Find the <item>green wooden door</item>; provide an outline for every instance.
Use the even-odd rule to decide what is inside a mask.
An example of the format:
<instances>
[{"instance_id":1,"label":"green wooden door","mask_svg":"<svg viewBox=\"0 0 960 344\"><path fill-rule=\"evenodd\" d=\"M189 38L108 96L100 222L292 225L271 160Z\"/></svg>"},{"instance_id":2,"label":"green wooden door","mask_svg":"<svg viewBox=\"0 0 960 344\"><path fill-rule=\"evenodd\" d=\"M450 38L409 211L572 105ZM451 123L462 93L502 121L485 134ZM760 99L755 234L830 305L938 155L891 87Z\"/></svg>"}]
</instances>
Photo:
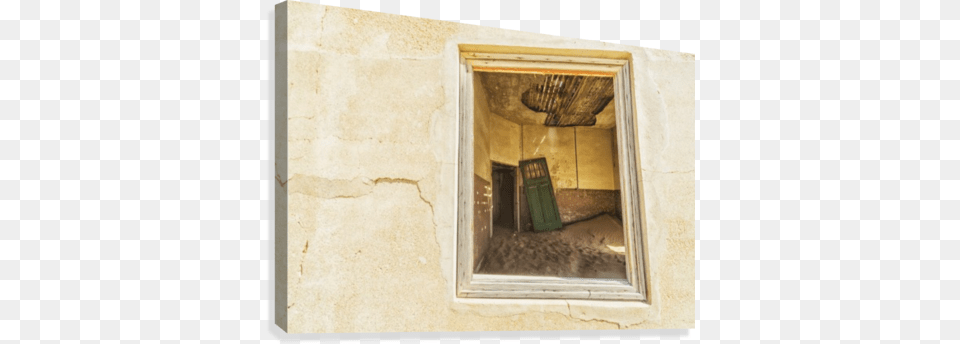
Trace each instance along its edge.
<instances>
[{"instance_id":1,"label":"green wooden door","mask_svg":"<svg viewBox=\"0 0 960 344\"><path fill-rule=\"evenodd\" d=\"M523 179L523 183L527 201L530 211L531 217L535 231L544 231L556 229L562 227L560 216L555 197L550 176L545 158L538 158L521 161L519 165Z\"/></svg>"}]
</instances>

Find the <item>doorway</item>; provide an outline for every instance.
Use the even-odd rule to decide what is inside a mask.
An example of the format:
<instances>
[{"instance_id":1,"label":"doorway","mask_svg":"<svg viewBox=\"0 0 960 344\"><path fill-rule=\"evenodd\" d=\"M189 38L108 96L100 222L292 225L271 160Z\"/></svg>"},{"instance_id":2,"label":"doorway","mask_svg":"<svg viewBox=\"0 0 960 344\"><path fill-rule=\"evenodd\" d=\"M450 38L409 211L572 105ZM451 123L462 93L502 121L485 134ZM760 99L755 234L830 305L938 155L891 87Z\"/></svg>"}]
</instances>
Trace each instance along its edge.
<instances>
[{"instance_id":1,"label":"doorway","mask_svg":"<svg viewBox=\"0 0 960 344\"><path fill-rule=\"evenodd\" d=\"M519 221L517 183L517 171L515 166L513 166L492 162L492 210L491 214L494 231L494 236L499 231L513 232L517 230L517 225Z\"/></svg>"}]
</instances>

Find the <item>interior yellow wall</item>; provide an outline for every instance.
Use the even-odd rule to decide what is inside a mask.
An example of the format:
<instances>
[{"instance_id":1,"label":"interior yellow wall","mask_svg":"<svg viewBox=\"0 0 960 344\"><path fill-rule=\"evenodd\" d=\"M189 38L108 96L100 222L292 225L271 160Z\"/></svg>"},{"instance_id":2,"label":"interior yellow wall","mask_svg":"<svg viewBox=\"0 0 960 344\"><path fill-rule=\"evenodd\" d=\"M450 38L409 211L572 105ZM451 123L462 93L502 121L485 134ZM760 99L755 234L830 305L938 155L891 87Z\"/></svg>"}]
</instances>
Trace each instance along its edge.
<instances>
[{"instance_id":1,"label":"interior yellow wall","mask_svg":"<svg viewBox=\"0 0 960 344\"><path fill-rule=\"evenodd\" d=\"M475 99L474 116L474 166L475 174L488 182L492 181L491 176L490 131L491 115L488 106L487 95L478 78L474 78L474 95Z\"/></svg>"},{"instance_id":2,"label":"interior yellow wall","mask_svg":"<svg viewBox=\"0 0 960 344\"><path fill-rule=\"evenodd\" d=\"M517 166L521 158L520 146L521 126L498 115L494 114L489 116L490 122L490 132L489 136L490 146L490 159L499 163L513 166Z\"/></svg>"},{"instance_id":3,"label":"interior yellow wall","mask_svg":"<svg viewBox=\"0 0 960 344\"><path fill-rule=\"evenodd\" d=\"M522 125L522 161L542 156L546 158L555 189L576 189L617 190L617 172L614 165L616 158L613 145L615 140L610 129L598 129L582 127L548 127L540 125Z\"/></svg>"},{"instance_id":4,"label":"interior yellow wall","mask_svg":"<svg viewBox=\"0 0 960 344\"><path fill-rule=\"evenodd\" d=\"M575 127L576 139L577 167L578 189L614 190L616 176L614 166L615 157L613 151L611 129L597 129L585 127Z\"/></svg>"},{"instance_id":5,"label":"interior yellow wall","mask_svg":"<svg viewBox=\"0 0 960 344\"><path fill-rule=\"evenodd\" d=\"M555 189L566 188L577 189L576 153L574 127L548 127L540 125L522 125L522 159L526 160L545 156L553 184Z\"/></svg>"}]
</instances>

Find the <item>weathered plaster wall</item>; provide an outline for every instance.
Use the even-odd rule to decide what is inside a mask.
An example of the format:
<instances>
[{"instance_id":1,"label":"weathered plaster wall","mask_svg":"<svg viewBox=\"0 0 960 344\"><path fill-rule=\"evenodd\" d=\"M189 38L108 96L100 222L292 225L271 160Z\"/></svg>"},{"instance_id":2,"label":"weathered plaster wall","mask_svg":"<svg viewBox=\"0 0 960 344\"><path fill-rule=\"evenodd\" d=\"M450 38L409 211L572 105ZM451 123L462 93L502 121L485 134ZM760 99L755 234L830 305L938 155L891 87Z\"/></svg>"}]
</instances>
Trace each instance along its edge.
<instances>
[{"instance_id":1,"label":"weathered plaster wall","mask_svg":"<svg viewBox=\"0 0 960 344\"><path fill-rule=\"evenodd\" d=\"M617 176L614 169L614 163L615 157L613 153L613 137L610 129L598 129L578 127L574 127L576 136L577 176L579 189L606 190L615 190L614 180Z\"/></svg>"},{"instance_id":2,"label":"weathered plaster wall","mask_svg":"<svg viewBox=\"0 0 960 344\"><path fill-rule=\"evenodd\" d=\"M548 127L541 125L522 125L522 161L534 158L545 157L550 175L555 189L566 188L577 188L577 163L574 127Z\"/></svg>"},{"instance_id":3,"label":"weathered plaster wall","mask_svg":"<svg viewBox=\"0 0 960 344\"><path fill-rule=\"evenodd\" d=\"M616 190L619 182L615 182L619 172L615 169L614 162L616 158L614 148L615 142L612 133L614 129L600 129L585 127L548 127L540 125L522 125L522 160L542 157L546 158L555 189L575 189Z\"/></svg>"},{"instance_id":4,"label":"weathered plaster wall","mask_svg":"<svg viewBox=\"0 0 960 344\"><path fill-rule=\"evenodd\" d=\"M490 159L499 163L514 166L518 166L521 156L520 148L521 126L498 115L494 114L489 116L490 122Z\"/></svg>"},{"instance_id":5,"label":"weathered plaster wall","mask_svg":"<svg viewBox=\"0 0 960 344\"><path fill-rule=\"evenodd\" d=\"M287 332L481 331L646 328L691 328L694 323L694 56L687 54L332 7L299 2L288 2L277 5L277 213L276 323ZM645 220L644 241L648 267L649 303L600 301L459 299L455 297L458 111L458 43L627 51L631 54L634 75Z\"/></svg>"}]
</instances>

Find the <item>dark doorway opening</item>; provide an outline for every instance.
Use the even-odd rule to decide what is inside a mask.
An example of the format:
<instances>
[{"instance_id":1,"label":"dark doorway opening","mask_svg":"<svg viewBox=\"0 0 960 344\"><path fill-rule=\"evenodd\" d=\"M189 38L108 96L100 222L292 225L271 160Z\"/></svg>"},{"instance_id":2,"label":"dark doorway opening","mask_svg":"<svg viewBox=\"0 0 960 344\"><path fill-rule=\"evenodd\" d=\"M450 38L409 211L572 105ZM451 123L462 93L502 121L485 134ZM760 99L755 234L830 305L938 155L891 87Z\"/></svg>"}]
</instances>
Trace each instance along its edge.
<instances>
[{"instance_id":1,"label":"dark doorway opening","mask_svg":"<svg viewBox=\"0 0 960 344\"><path fill-rule=\"evenodd\" d=\"M492 165L492 219L494 231L516 231L518 221L517 200L517 178L516 167L493 162Z\"/></svg>"}]
</instances>

